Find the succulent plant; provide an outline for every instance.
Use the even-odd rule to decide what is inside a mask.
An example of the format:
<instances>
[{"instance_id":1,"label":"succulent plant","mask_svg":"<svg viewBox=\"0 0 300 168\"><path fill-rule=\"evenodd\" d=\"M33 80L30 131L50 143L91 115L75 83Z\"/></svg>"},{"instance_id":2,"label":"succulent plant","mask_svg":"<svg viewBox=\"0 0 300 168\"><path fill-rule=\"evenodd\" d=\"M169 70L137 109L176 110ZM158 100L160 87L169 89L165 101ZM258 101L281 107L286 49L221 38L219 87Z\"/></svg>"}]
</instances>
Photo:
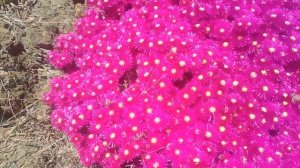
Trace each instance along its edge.
<instances>
[{"instance_id":1,"label":"succulent plant","mask_svg":"<svg viewBox=\"0 0 300 168\"><path fill-rule=\"evenodd\" d=\"M300 135L299 113L300 109L299 102L293 100L293 95L300 92L299 67L300 63L299 46L300 37L299 30L299 2L290 0L261 0L245 1L213 0L89 0L87 10L84 16L75 22L73 31L57 37L54 50L48 53L49 62L55 67L63 70L65 75L53 78L51 84L51 90L45 95L45 99L53 108L51 119L54 127L64 132L77 149L83 165L88 166L95 165L107 167L118 167L131 164L152 168L173 167L299 167Z\"/></svg>"}]
</instances>

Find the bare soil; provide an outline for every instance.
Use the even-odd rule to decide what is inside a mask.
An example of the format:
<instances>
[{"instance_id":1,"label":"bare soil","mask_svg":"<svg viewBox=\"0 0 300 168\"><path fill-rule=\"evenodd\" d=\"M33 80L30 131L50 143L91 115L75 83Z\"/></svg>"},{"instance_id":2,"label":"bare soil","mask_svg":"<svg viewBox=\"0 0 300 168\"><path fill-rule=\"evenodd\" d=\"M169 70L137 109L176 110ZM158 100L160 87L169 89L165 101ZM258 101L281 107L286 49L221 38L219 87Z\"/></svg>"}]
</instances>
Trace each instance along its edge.
<instances>
[{"instance_id":1,"label":"bare soil","mask_svg":"<svg viewBox=\"0 0 300 168\"><path fill-rule=\"evenodd\" d=\"M81 166L75 151L68 141L66 137L52 128L49 119L50 108L43 104L42 96L48 89L48 84L51 77L62 73L53 69L47 62L45 55L47 51L53 48L53 40L59 34L67 32L72 28L72 23L78 14L78 3L83 3L82 1L62 0L23 0L9 1L13 4L6 3L10 0L5 0L0 2L0 108L0 168L53 168L68 167L76 168Z\"/></svg>"}]
</instances>

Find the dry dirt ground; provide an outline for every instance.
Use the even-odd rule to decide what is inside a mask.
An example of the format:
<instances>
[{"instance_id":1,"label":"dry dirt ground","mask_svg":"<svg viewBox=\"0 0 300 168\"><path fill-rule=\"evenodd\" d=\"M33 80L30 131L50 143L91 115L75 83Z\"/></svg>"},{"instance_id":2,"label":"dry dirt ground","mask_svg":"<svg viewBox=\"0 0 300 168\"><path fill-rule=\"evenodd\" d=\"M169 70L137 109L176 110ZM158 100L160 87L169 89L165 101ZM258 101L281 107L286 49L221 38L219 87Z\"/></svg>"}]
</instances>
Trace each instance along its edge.
<instances>
[{"instance_id":1,"label":"dry dirt ground","mask_svg":"<svg viewBox=\"0 0 300 168\"><path fill-rule=\"evenodd\" d=\"M0 168L54 168L67 167L74 168L81 167L78 160L76 153L64 135L52 129L49 119L50 108L44 105L41 99L42 95L47 91L50 78L61 73L52 69L45 58L45 53L52 48L53 40L57 34L68 32L72 27L72 23L78 14L74 10L76 6L83 2L71 0L0 0L0 104Z\"/></svg>"}]
</instances>

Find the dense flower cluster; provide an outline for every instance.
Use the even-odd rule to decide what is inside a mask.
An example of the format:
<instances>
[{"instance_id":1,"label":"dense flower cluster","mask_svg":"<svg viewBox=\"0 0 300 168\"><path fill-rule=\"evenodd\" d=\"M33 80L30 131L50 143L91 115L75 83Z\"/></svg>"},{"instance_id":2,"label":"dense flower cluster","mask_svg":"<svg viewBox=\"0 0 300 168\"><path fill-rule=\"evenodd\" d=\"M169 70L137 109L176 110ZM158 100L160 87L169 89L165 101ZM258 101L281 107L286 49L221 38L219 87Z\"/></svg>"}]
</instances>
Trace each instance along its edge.
<instances>
[{"instance_id":1,"label":"dense flower cluster","mask_svg":"<svg viewBox=\"0 0 300 168\"><path fill-rule=\"evenodd\" d=\"M300 2L296 0L132 0L89 0L89 7L84 17L76 21L72 32L59 36L56 41L54 50L48 53L50 64L65 71L64 76L54 78L51 83L51 89L44 98L53 108L51 116L53 126L66 134L77 149L83 164L87 166L94 165L114 168L126 165L132 165L151 168L177 167L187 168L212 167L300 167L300 123L299 118L300 106L294 96L300 93L300 26Z\"/></svg>"}]
</instances>

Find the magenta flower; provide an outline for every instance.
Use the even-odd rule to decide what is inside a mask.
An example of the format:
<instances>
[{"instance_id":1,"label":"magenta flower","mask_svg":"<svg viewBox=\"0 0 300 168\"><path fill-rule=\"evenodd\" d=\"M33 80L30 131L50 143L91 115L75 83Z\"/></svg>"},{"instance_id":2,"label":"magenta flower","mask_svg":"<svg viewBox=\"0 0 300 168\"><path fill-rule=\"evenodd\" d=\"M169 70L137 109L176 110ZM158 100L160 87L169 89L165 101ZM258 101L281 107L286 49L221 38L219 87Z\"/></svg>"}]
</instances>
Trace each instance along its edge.
<instances>
[{"instance_id":1,"label":"magenta flower","mask_svg":"<svg viewBox=\"0 0 300 168\"><path fill-rule=\"evenodd\" d=\"M88 8L84 17L76 21L72 32L57 37L54 50L48 53L49 62L55 67L63 70L65 75L53 78L50 91L45 95L45 100L53 109L51 116L52 125L67 135L78 151L82 164L86 166L123 167L130 165L153 168L174 167L190 168L211 167L300 167L300 124L299 119L300 105L297 97L300 93L300 63L299 2L290 0L240 1L218 0L109 0L89 0Z\"/></svg>"}]
</instances>

